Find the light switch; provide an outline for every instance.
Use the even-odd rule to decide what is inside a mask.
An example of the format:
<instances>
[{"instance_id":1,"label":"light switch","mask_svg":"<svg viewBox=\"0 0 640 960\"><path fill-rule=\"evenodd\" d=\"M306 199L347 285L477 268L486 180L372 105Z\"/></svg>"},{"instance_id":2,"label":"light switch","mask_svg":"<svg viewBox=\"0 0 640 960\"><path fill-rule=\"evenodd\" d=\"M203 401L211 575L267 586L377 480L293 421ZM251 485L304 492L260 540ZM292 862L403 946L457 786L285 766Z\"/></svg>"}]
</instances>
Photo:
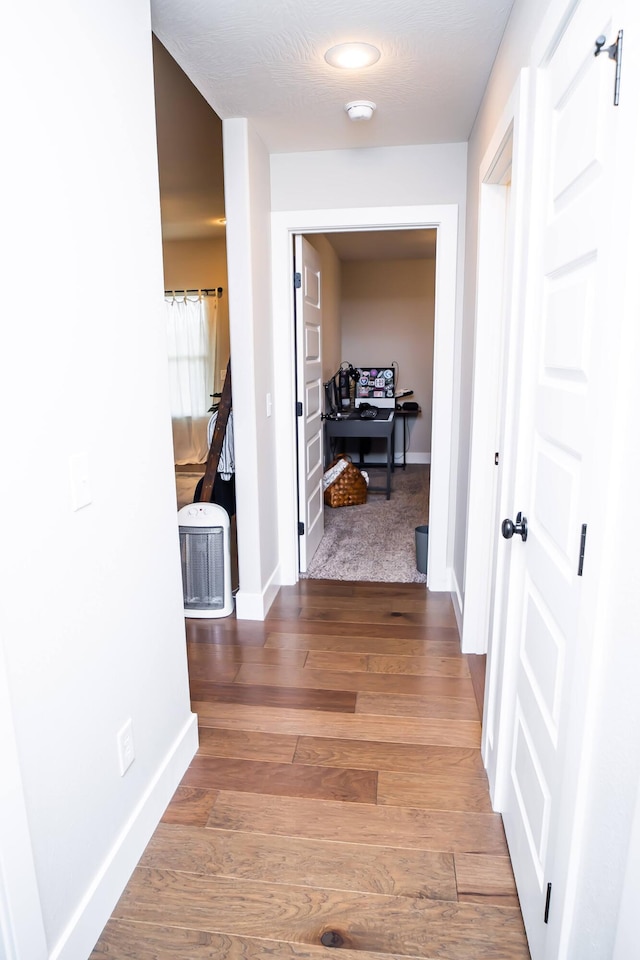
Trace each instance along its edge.
<instances>
[{"instance_id":1,"label":"light switch","mask_svg":"<svg viewBox=\"0 0 640 960\"><path fill-rule=\"evenodd\" d=\"M71 455L69 463L70 469L71 505L74 512L84 507L92 503L89 478L89 464L87 454Z\"/></svg>"},{"instance_id":2,"label":"light switch","mask_svg":"<svg viewBox=\"0 0 640 960\"><path fill-rule=\"evenodd\" d=\"M271 418L272 412L272 398L271 393L266 393L266 416Z\"/></svg>"}]
</instances>

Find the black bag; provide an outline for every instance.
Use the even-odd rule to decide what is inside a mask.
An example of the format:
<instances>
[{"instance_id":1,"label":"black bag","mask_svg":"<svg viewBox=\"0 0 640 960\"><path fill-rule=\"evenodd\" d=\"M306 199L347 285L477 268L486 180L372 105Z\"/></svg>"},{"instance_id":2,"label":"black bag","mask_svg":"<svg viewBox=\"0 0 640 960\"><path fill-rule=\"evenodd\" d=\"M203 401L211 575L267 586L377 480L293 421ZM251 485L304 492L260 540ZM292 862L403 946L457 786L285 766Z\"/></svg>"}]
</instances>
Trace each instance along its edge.
<instances>
[{"instance_id":1,"label":"black bag","mask_svg":"<svg viewBox=\"0 0 640 960\"><path fill-rule=\"evenodd\" d=\"M219 473L216 476L213 488L211 502L221 506L225 509L230 518L235 515L236 509L235 484L235 474L232 474L229 480L225 480ZM199 502L204 481L204 476L199 480L195 489L193 502Z\"/></svg>"}]
</instances>

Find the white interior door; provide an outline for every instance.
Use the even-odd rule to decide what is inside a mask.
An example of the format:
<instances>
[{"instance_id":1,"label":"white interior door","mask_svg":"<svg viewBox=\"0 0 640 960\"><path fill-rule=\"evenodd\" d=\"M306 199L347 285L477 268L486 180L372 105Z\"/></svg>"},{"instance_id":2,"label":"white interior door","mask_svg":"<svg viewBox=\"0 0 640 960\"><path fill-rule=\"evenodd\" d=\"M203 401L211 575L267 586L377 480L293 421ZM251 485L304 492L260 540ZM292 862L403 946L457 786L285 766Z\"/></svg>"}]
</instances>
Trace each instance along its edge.
<instances>
[{"instance_id":1,"label":"white interior door","mask_svg":"<svg viewBox=\"0 0 640 960\"><path fill-rule=\"evenodd\" d=\"M527 309L517 462L511 518L521 509L529 521L526 543L517 534L503 548L511 552L508 577L509 607L502 638L511 702L503 707L499 749L502 783L495 800L502 811L533 960L564 956L559 946L570 900L566 886L577 831L575 808L579 796L581 719L586 709L592 627L585 615L586 595L598 585L578 573L583 524L588 525L597 490L593 489L594 464L606 445L606 438L595 436L610 374L606 325L608 291L615 280L610 255L613 239L610 199L616 131L622 117L613 105L614 64L605 57L594 58L594 40L603 33L611 43L621 25L611 21L614 0L583 0L577 4L561 36L550 37L533 78L534 103L531 220L534 238L527 279Z\"/></svg>"},{"instance_id":2,"label":"white interior door","mask_svg":"<svg viewBox=\"0 0 640 960\"><path fill-rule=\"evenodd\" d=\"M322 538L324 531L323 474L323 425L321 417L323 409L322 358L322 299L320 257L308 241L300 235L295 236L295 273L301 278L296 288L296 355L298 417L297 422L298 474L299 557L300 573L305 572Z\"/></svg>"}]
</instances>

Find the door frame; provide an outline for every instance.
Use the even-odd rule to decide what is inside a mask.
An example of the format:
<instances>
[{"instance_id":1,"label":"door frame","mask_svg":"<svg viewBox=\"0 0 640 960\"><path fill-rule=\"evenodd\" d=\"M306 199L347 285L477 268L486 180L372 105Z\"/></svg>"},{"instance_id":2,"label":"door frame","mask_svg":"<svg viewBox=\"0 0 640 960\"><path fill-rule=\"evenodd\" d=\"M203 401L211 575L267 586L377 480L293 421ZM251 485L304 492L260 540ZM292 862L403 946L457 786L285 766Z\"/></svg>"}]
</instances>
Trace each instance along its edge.
<instances>
[{"instance_id":1,"label":"door frame","mask_svg":"<svg viewBox=\"0 0 640 960\"><path fill-rule=\"evenodd\" d=\"M462 636L463 653L483 654L487 652L491 610L500 470L505 464L491 460L492 446L498 459L505 460L505 450L499 436L499 422L505 399L505 386L502 367L503 349L510 314L505 296L505 286L509 281L507 271L513 276L513 260L509 256L509 190L505 180L513 165L514 125L511 121L500 141L498 148L490 147L480 167L476 306L471 418ZM496 331L496 318L500 325ZM487 557L494 559L487 564Z\"/></svg>"},{"instance_id":2,"label":"door frame","mask_svg":"<svg viewBox=\"0 0 640 960\"><path fill-rule=\"evenodd\" d=\"M499 521L513 466L513 445L510 441L516 412L514 407L521 361L521 329L515 321L522 313L522 278L527 252L527 233L519 228L523 221L528 175L527 115L529 100L529 70L521 70L479 166L478 209L477 284L467 520L462 641L463 653L488 654L486 706L491 700L490 672L497 667L497 651L492 651L492 639L496 634L496 617L501 607L501 580L498 569L500 558ZM494 437L500 457L500 482L498 486L491 446ZM495 342L495 316L502 316L501 344ZM504 175L511 168L512 178L508 209ZM510 272L507 297L503 274L507 266ZM496 424L501 412L501 423L497 431ZM503 352L501 357L496 356L496 347Z\"/></svg>"},{"instance_id":3,"label":"door frame","mask_svg":"<svg viewBox=\"0 0 640 960\"><path fill-rule=\"evenodd\" d=\"M456 325L456 297L458 254L458 204L438 205L281 211L272 213L272 295L274 326L274 393L277 413L276 422L279 557L281 582L289 585L298 581L298 539L296 441L293 257L293 235L301 234L403 229L437 229L432 442L430 527L427 584L431 590L449 592L452 587L451 534L455 510L452 466L457 430L454 420Z\"/></svg>"}]
</instances>

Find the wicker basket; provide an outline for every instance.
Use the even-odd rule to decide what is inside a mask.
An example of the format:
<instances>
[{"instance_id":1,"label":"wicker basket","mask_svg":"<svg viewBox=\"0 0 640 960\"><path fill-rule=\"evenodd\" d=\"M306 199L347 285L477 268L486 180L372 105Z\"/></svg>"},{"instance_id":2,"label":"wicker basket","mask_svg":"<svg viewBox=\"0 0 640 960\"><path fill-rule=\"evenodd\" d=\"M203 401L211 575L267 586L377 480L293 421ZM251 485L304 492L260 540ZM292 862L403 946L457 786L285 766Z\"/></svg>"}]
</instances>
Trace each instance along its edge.
<instances>
[{"instance_id":1,"label":"wicker basket","mask_svg":"<svg viewBox=\"0 0 640 960\"><path fill-rule=\"evenodd\" d=\"M346 460L347 464L335 481L324 491L324 503L331 507L358 505L366 503L367 497L367 484L361 472L350 460L348 456L343 455L336 458L330 465L329 469L341 460Z\"/></svg>"}]
</instances>

